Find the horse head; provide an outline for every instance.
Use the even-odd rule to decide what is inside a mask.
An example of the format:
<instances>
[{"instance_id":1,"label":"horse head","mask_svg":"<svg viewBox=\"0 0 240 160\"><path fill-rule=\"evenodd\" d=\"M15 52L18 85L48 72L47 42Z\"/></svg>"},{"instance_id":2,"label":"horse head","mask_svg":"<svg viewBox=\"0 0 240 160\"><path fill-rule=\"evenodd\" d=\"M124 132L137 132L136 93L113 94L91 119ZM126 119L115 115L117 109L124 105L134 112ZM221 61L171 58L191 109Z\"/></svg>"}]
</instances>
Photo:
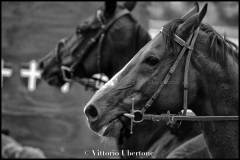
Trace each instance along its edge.
<instances>
[{"instance_id":1,"label":"horse head","mask_svg":"<svg viewBox=\"0 0 240 160\"><path fill-rule=\"evenodd\" d=\"M172 64L173 64L182 48L179 44L170 39L174 37L175 33L185 41L193 34L200 24L206 13L207 5L205 5L201 11L190 16L189 15L177 20L172 21L165 25L164 29L169 32L159 34L151 41L144 46L119 72L98 91L95 94L86 106L84 111L87 117L91 129L98 133L99 135L110 136L119 136L119 134L124 125L129 124L123 114L130 112L134 100L135 109L141 110L154 93L159 87ZM159 114L166 110L170 110L176 112L182 109L182 95L183 85L184 60L182 60L179 64L170 82L166 85L147 112L152 113ZM189 70L191 77L189 77L190 84L189 87L190 96L188 97L191 104L196 98L198 88L197 83L198 73L194 70Z\"/></svg>"},{"instance_id":2,"label":"horse head","mask_svg":"<svg viewBox=\"0 0 240 160\"><path fill-rule=\"evenodd\" d=\"M112 77L122 66L126 64L129 59L147 42L150 40L150 36L140 25L136 23L135 19L132 17L130 12L133 10L136 3L131 2L127 2L117 5L116 1L111 2L105 2L104 6L99 8L94 15L87 19L76 28L76 32L72 35L63 39L57 44L56 48L40 61L39 66L43 71L42 76L49 84L60 87L66 82L73 80L75 78L87 78L97 73L103 73L109 77Z\"/></svg>"}]
</instances>

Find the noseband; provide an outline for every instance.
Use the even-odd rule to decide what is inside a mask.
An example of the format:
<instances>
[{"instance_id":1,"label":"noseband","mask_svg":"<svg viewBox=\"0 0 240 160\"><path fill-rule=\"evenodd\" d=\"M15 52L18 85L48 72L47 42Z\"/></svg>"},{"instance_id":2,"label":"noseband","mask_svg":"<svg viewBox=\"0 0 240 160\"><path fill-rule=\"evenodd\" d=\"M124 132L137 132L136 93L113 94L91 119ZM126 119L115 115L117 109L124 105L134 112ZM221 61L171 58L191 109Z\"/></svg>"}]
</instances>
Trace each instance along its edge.
<instances>
[{"instance_id":1,"label":"noseband","mask_svg":"<svg viewBox=\"0 0 240 160\"><path fill-rule=\"evenodd\" d=\"M57 56L61 65L60 66L63 78L66 82L69 82L73 80L74 76L74 72L75 70L81 63L84 57L88 55L87 54L89 50L94 44L98 42L97 57L97 64L98 72L101 73L101 54L103 41L107 32L115 22L119 20L122 17L126 15L130 15L130 13L127 9L123 9L114 16L113 19L106 24L104 24L100 16L98 14L97 17L98 21L101 23L101 27L97 34L88 41L88 42L80 54L77 54L75 59L76 59L75 63L73 63L70 67L63 64L61 62L60 56L58 55ZM81 41L79 40L77 40L71 48L71 51L73 51L80 45ZM83 66L82 67L83 73L85 73L87 75L85 70ZM58 52L56 53L59 54Z\"/></svg>"},{"instance_id":2,"label":"noseband","mask_svg":"<svg viewBox=\"0 0 240 160\"><path fill-rule=\"evenodd\" d=\"M181 120L190 121L212 121L233 120L237 120L240 118L237 116L187 116L188 104L188 76L190 61L193 50L196 40L197 37L199 33L199 26L195 31L195 32L191 34L189 38L186 43L182 38L175 34L174 39L175 43L176 42L183 47L174 63L173 63L163 81L153 95L146 103L144 107L140 110L135 110L134 107L134 97L132 100L132 110L130 114L126 113L123 115L131 119L131 128L130 133L132 134L133 127L133 123L139 123L143 121L143 120L147 120L158 121L163 120L167 121L167 124L173 125L177 121L183 121ZM172 75L176 69L178 65L184 54L185 53L187 53L186 61L185 65L184 74L184 81L183 86L184 84L183 99L183 113L181 113L181 115L170 114L170 111L167 112L167 114L155 115L149 114L145 114L146 110L152 105L155 100L159 95L162 89L169 81ZM167 33L163 27L162 28L160 32L163 33L167 34ZM185 51L188 50L188 52Z\"/></svg>"}]
</instances>

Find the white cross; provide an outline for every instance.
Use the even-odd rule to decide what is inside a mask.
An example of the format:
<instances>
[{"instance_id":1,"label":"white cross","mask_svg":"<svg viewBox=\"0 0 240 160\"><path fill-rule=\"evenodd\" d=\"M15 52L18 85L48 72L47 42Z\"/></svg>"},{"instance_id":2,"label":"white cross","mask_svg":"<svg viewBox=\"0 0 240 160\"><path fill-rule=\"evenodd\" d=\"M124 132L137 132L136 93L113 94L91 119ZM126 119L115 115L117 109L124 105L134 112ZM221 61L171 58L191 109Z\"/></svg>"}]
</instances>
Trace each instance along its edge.
<instances>
[{"instance_id":1,"label":"white cross","mask_svg":"<svg viewBox=\"0 0 240 160\"><path fill-rule=\"evenodd\" d=\"M3 87L3 77L11 77L12 75L12 69L8 68L4 68L4 61L2 58L1 63L1 87Z\"/></svg>"},{"instance_id":2,"label":"white cross","mask_svg":"<svg viewBox=\"0 0 240 160\"><path fill-rule=\"evenodd\" d=\"M70 83L65 83L61 88L61 92L64 93L65 93L69 92L70 88Z\"/></svg>"},{"instance_id":3,"label":"white cross","mask_svg":"<svg viewBox=\"0 0 240 160\"><path fill-rule=\"evenodd\" d=\"M21 69L20 71L20 75L23 77L25 77L29 79L28 82L28 87L29 91L34 91L36 88L36 83L37 79L40 79L41 77L41 71L37 69L37 62L35 60L31 60L33 61L30 61L29 69Z\"/></svg>"}]
</instances>

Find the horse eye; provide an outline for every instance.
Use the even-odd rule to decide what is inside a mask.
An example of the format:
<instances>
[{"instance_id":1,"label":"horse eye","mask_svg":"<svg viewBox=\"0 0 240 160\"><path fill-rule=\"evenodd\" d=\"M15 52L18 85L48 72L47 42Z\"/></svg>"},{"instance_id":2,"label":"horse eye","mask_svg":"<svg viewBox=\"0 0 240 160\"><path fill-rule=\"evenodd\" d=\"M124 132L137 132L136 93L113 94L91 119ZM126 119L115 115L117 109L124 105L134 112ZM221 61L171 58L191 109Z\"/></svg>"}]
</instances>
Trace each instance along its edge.
<instances>
[{"instance_id":1,"label":"horse eye","mask_svg":"<svg viewBox=\"0 0 240 160\"><path fill-rule=\"evenodd\" d=\"M159 61L159 59L158 58L153 56L151 56L147 57L144 61L144 63L148 64L148 65L152 66L156 65Z\"/></svg>"}]
</instances>

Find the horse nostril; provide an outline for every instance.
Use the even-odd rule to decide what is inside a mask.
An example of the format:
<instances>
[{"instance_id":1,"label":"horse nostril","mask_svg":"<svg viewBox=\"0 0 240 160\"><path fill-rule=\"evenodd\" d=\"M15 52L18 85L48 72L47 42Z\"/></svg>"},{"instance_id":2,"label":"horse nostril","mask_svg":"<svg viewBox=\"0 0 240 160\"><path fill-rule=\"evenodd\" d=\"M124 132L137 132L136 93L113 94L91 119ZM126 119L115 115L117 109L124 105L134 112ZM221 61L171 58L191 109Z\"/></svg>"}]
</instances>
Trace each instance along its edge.
<instances>
[{"instance_id":1,"label":"horse nostril","mask_svg":"<svg viewBox=\"0 0 240 160\"><path fill-rule=\"evenodd\" d=\"M85 109L85 113L89 120L89 121L93 121L97 120L98 116L98 112L95 106L94 105L90 105L86 107L88 108Z\"/></svg>"}]
</instances>

